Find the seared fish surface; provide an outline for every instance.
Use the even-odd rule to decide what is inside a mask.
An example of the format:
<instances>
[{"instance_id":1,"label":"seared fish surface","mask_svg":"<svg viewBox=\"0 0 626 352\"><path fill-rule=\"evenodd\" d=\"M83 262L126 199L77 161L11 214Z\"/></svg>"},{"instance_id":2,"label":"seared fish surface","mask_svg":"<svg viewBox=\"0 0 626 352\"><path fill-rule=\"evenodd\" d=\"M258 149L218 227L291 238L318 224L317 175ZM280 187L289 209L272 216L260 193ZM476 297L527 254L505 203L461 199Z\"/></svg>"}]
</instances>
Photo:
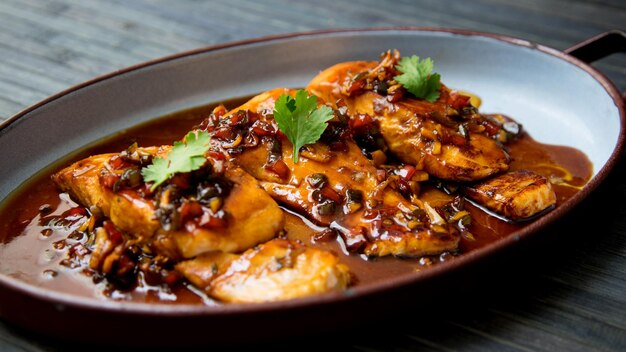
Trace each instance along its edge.
<instances>
[{"instance_id":1,"label":"seared fish surface","mask_svg":"<svg viewBox=\"0 0 626 352\"><path fill-rule=\"evenodd\" d=\"M556 195L551 184L545 177L529 171L523 170L519 170L506 173L464 188L464 194L473 200L493 211L506 217L512 220L520 220L531 217L543 211L552 207L556 204Z\"/></svg>"},{"instance_id":2,"label":"seared fish surface","mask_svg":"<svg viewBox=\"0 0 626 352\"><path fill-rule=\"evenodd\" d=\"M351 281L348 267L340 263L336 255L326 251L305 246L297 242L283 239L274 239L247 251L240 255L220 253L208 253L191 260L181 262L175 267L187 278L198 287L202 288L208 295L221 301L235 303L253 303L292 299L310 295L344 290Z\"/></svg>"},{"instance_id":3,"label":"seared fish surface","mask_svg":"<svg viewBox=\"0 0 626 352\"><path fill-rule=\"evenodd\" d=\"M192 190L193 195L183 197L181 202L175 202L176 194L180 194L188 181L180 180L180 186L168 186L156 194L152 194L140 178L130 187L123 187L123 175L137 166L124 161L117 169L114 164L119 163L120 154L100 154L77 162L53 175L53 180L63 191L67 191L77 201L88 208L97 209L119 229L141 243L150 243L159 252L173 258L190 258L202 253L214 251L237 252L250 248L259 243L272 239L283 228L284 214L273 199L261 189L255 179L234 165L224 167L223 175L215 177L215 185L204 185ZM198 199L197 191L214 192L214 186L223 187L226 183L230 188L227 195L217 195L203 199ZM153 156L166 154L170 147L138 148L135 153Z\"/></svg>"},{"instance_id":4,"label":"seared fish surface","mask_svg":"<svg viewBox=\"0 0 626 352\"><path fill-rule=\"evenodd\" d=\"M402 90L393 78L399 54L388 52L380 62L367 62L361 61L341 63L324 70L309 83L307 90L338 107L345 106L350 117L355 119L360 115L366 115L374 119L379 125L380 131L390 151L402 161L415 166L438 178L455 181L472 181L482 179L506 170L510 162L507 154L489 132L499 138L502 129L491 121L486 120L468 105L461 106L459 95L442 85L439 99L433 103L401 94ZM382 84L386 80L395 85L388 89L397 88L385 96L378 93L380 85L367 90L367 85ZM364 87L354 89L355 85Z\"/></svg>"},{"instance_id":5,"label":"seared fish surface","mask_svg":"<svg viewBox=\"0 0 626 352\"><path fill-rule=\"evenodd\" d=\"M286 137L278 132L273 116L274 103L282 93L294 95L296 91L285 89L275 89L256 96L241 106L227 112L219 108L199 127L213 135L211 142L225 153L233 155L233 161L260 181L263 188L277 201L302 214L319 225L329 226L341 234L349 250L374 256L394 255L399 256L419 256L456 250L459 239L458 229L444 221L431 218L420 200L412 202L409 197L411 181L418 188L417 181L413 181L413 167L409 172L396 174L378 169L364 155L351 138L347 121L342 121L336 116L329 124L320 141L302 148L298 163L293 163L292 146ZM407 198L398 192L399 188L405 189Z\"/></svg>"},{"instance_id":6,"label":"seared fish surface","mask_svg":"<svg viewBox=\"0 0 626 352\"><path fill-rule=\"evenodd\" d=\"M53 174L52 180L85 208L67 210L61 219L80 221L63 242L54 242L55 248L70 245L61 263L93 277L94 282L107 278L105 294L137 288L157 289L177 295L180 288L193 290L192 285L217 301L228 303L255 303L286 300L345 290L361 275L372 275L369 268L361 267L353 274L334 251L338 250L367 257L421 257L419 263L407 264L406 270L445 261L462 250L471 250L477 238L469 231L498 230L481 217L472 218L473 210L464 207L469 200L512 221L526 221L556 206L557 196L548 178L522 168L540 171L554 165L535 163L550 157L526 157L537 150L524 148L521 126L507 116L480 114L474 98L441 84L430 59L400 58L399 52L389 50L377 62L357 61L337 64L319 73L304 90L277 88L262 93L231 110L220 104L180 142L171 145L140 148L136 143L120 153L101 154L85 158ZM373 278L377 280L380 274L375 267ZM285 212L290 214L285 228ZM483 237L475 244L485 244Z\"/></svg>"},{"instance_id":7,"label":"seared fish surface","mask_svg":"<svg viewBox=\"0 0 626 352\"><path fill-rule=\"evenodd\" d=\"M473 182L489 179L468 188L466 194L474 200L501 215L514 220L530 217L554 205L556 197L548 180L538 175L527 172L506 173L511 160L503 146L521 133L521 127L513 121L500 115L482 115L470 103L470 98L441 85L438 100L431 102L413 97L395 82L399 53L390 51L382 55L380 62L366 62L362 61L341 63L324 70L309 83L308 90L339 107L343 106L351 119L361 119L365 116L374 119L386 144L380 147L386 148L402 161L413 165L440 179L458 182Z\"/></svg>"}]
</instances>

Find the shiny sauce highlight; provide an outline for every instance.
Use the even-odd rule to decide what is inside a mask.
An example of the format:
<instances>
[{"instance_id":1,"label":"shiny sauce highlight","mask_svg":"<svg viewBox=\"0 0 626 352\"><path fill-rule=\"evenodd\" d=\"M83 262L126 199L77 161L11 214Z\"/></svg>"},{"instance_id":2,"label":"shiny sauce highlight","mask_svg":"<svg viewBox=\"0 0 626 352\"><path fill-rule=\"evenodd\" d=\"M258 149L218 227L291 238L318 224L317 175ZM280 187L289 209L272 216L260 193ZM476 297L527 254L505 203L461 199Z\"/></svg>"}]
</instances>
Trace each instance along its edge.
<instances>
[{"instance_id":1,"label":"shiny sauce highlight","mask_svg":"<svg viewBox=\"0 0 626 352\"><path fill-rule=\"evenodd\" d=\"M50 219L60 216L77 205L65 194L61 194L51 180L50 175L73 162L94 154L120 152L136 141L140 146L163 145L171 144L182 137L212 111L215 105L208 105L169 115L123 131L57 162L33 177L7 198L0 207L0 272L33 285L56 291L96 298L167 304L187 303L206 304L218 304L194 288L183 284L172 289L149 285L139 277L139 283L135 289L123 291L107 287L106 282L86 270L87 264L70 267L61 264L72 244L81 240L68 238L71 230L81 224L62 224L50 227ZM471 237L462 237L458 254L445 253L434 257L410 258L368 258L355 254L348 254L340 240L314 241L314 235L322 229L296 214L286 210L285 229L289 238L301 240L305 244L333 251L350 267L356 285L375 283L391 276L424 270L439 262L453 260L458 256L485 246L507 236L532 222L510 223L488 214L472 204L466 203L466 208L472 215ZM578 192L592 176L592 165L585 155L574 148L542 144L532 139L527 133L523 133L517 140L506 146L513 160L511 170L527 169L543 175L552 181L557 195L557 207ZM433 187L426 186L421 196L432 203L448 201L451 197ZM248 97L225 102L226 107L233 108L248 100Z\"/></svg>"}]
</instances>

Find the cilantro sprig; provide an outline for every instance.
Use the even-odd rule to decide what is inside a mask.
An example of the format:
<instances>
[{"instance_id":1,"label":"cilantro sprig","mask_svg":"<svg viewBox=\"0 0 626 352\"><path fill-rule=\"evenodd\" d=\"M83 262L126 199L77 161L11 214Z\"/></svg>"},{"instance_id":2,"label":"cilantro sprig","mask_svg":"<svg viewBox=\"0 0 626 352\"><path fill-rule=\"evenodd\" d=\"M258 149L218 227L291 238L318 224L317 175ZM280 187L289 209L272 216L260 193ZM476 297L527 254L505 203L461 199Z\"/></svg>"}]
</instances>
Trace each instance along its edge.
<instances>
[{"instance_id":1,"label":"cilantro sprig","mask_svg":"<svg viewBox=\"0 0 626 352\"><path fill-rule=\"evenodd\" d=\"M195 132L191 131L185 137L185 142L178 141L173 144L173 147L165 158L154 158L152 164L146 167L142 168L141 172L145 182L154 182L151 188L152 191L175 174L194 171L200 168L206 161L204 154L208 151L210 138L209 133L203 131Z\"/></svg>"},{"instance_id":2,"label":"cilantro sprig","mask_svg":"<svg viewBox=\"0 0 626 352\"><path fill-rule=\"evenodd\" d=\"M300 148L305 145L317 142L328 125L327 122L333 118L333 110L327 106L322 106L317 108L317 96L309 96L307 92L303 90L298 90L295 95L295 99L286 94L281 95L275 102L274 113L274 118L279 128L293 145L293 159L294 163L298 163L299 153Z\"/></svg>"},{"instance_id":3,"label":"cilantro sprig","mask_svg":"<svg viewBox=\"0 0 626 352\"><path fill-rule=\"evenodd\" d=\"M395 68L403 74L394 77L395 80L416 97L424 99L432 103L436 101L440 95L439 91L441 86L440 81L440 75L432 72L434 65L433 61L429 58L422 60L417 56L414 55L410 57L403 57Z\"/></svg>"}]
</instances>

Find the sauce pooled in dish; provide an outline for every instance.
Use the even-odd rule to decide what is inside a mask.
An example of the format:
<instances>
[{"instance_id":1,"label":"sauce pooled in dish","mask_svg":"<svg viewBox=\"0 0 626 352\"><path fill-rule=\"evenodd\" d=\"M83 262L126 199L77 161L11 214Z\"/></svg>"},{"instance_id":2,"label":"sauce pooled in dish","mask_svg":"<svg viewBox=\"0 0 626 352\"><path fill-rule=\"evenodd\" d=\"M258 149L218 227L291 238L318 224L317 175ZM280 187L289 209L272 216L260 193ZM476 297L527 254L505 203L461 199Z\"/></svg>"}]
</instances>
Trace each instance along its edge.
<instances>
[{"instance_id":1,"label":"sauce pooled in dish","mask_svg":"<svg viewBox=\"0 0 626 352\"><path fill-rule=\"evenodd\" d=\"M432 61L400 56L396 50L382 54L380 62L342 62L319 73L304 90L276 88L250 98L186 111L129 130L84 151L72 159L38 175L2 205L0 271L33 284L80 295L132 301L211 304L266 302L340 291L393 276L423 270L492 243L522 228L574 195L591 178L592 168L585 154L572 148L537 144L514 119L498 114L482 114L476 97L447 88L433 70Z\"/></svg>"}]
</instances>

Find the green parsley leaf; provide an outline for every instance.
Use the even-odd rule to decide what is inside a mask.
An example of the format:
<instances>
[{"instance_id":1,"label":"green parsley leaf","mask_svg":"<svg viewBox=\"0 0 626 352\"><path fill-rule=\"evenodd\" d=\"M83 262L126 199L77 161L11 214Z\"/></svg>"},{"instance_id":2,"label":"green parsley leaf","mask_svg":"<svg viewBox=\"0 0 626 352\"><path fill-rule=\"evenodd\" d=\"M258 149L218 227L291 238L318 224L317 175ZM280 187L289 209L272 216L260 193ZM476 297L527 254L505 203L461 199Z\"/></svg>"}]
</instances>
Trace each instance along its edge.
<instances>
[{"instance_id":1,"label":"green parsley leaf","mask_svg":"<svg viewBox=\"0 0 626 352\"><path fill-rule=\"evenodd\" d=\"M178 141L174 143L173 147L165 158L155 158L152 164L142 169L141 172L145 182L154 182L151 188L152 192L161 184L177 173L182 173L194 171L200 168L206 161L204 154L208 151L210 138L209 133L202 131L196 133L192 131L185 136L185 142Z\"/></svg>"},{"instance_id":2,"label":"green parsley leaf","mask_svg":"<svg viewBox=\"0 0 626 352\"><path fill-rule=\"evenodd\" d=\"M440 75L432 72L434 64L430 57L420 61L418 56L414 55L410 57L403 57L395 68L403 73L393 78L416 97L424 99L432 103L436 101L440 95L439 90L441 86L440 81Z\"/></svg>"},{"instance_id":3,"label":"green parsley leaf","mask_svg":"<svg viewBox=\"0 0 626 352\"><path fill-rule=\"evenodd\" d=\"M274 117L280 130L284 133L293 145L293 159L294 163L298 162L300 148L305 145L317 142L328 125L327 122L333 118L333 110L327 106L322 106L317 109L317 96L309 96L305 90L298 90L294 99L289 95L283 94L276 100L274 110Z\"/></svg>"}]
</instances>

